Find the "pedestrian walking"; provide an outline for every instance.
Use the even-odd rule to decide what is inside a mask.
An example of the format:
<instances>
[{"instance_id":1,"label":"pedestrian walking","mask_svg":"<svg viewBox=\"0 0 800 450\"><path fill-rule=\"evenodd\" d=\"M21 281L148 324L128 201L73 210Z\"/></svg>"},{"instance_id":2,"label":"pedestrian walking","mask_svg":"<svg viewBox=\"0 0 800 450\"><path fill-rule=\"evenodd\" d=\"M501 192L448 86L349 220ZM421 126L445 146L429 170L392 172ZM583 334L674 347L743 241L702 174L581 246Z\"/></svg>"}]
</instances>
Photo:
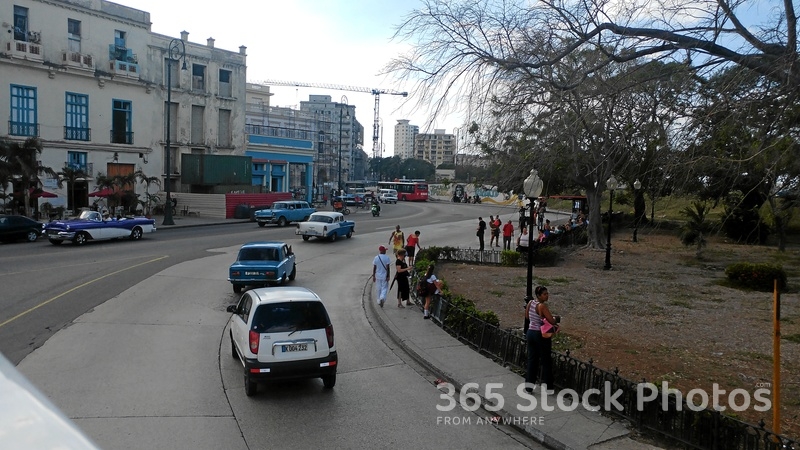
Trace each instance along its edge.
<instances>
[{"instance_id":1,"label":"pedestrian walking","mask_svg":"<svg viewBox=\"0 0 800 450\"><path fill-rule=\"evenodd\" d=\"M525 374L526 391L531 392L534 384L540 384L552 388L553 384L552 365L552 337L543 337L542 327L547 324L557 328L559 320L558 316L553 316L548 308L549 293L546 287L540 285L535 288L535 298L530 300L526 305L526 316L530 322L526 335L527 353L526 376Z\"/></svg>"},{"instance_id":2,"label":"pedestrian walking","mask_svg":"<svg viewBox=\"0 0 800 450\"><path fill-rule=\"evenodd\" d=\"M486 229L486 222L480 217L478 218L479 221L476 235L477 235L479 242L479 250L482 251L484 250L484 237Z\"/></svg>"},{"instance_id":3,"label":"pedestrian walking","mask_svg":"<svg viewBox=\"0 0 800 450\"><path fill-rule=\"evenodd\" d=\"M390 259L386 254L387 247L381 245L379 248L379 254L374 257L373 262L372 278L377 287L377 299L378 305L382 308L385 302L388 293L390 268L389 270Z\"/></svg>"},{"instance_id":4,"label":"pedestrian walking","mask_svg":"<svg viewBox=\"0 0 800 450\"><path fill-rule=\"evenodd\" d=\"M420 230L416 230L415 232L408 237L405 249L407 257L408 265L410 268L410 270L413 270L415 255L417 248L422 249L419 243Z\"/></svg>"},{"instance_id":5,"label":"pedestrian walking","mask_svg":"<svg viewBox=\"0 0 800 450\"><path fill-rule=\"evenodd\" d=\"M512 238L514 234L514 228L512 223L509 218L506 223L503 227L503 246L504 250L511 250L511 244Z\"/></svg>"},{"instance_id":6,"label":"pedestrian walking","mask_svg":"<svg viewBox=\"0 0 800 450\"><path fill-rule=\"evenodd\" d=\"M406 255L406 249L400 249L397 253L397 258L395 262L396 269L394 279L398 285L397 298L397 304L398 308L403 308L403 301L405 301L408 307L412 305L410 298L410 289L409 278L411 273L409 266L405 261Z\"/></svg>"},{"instance_id":7,"label":"pedestrian walking","mask_svg":"<svg viewBox=\"0 0 800 450\"><path fill-rule=\"evenodd\" d=\"M404 247L405 239L404 233L401 230L400 225L396 225L396 229L391 233L389 241L389 245L391 245L393 249L393 253L396 254L398 250Z\"/></svg>"}]
</instances>

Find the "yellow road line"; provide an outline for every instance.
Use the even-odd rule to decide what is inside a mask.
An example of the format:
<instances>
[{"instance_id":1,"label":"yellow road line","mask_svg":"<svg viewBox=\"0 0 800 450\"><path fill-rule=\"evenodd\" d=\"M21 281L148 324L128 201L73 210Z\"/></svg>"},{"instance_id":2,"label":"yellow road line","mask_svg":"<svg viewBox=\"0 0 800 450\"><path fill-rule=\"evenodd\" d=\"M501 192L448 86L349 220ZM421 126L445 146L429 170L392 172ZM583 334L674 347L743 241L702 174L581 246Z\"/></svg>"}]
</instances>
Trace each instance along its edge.
<instances>
[{"instance_id":1,"label":"yellow road line","mask_svg":"<svg viewBox=\"0 0 800 450\"><path fill-rule=\"evenodd\" d=\"M0 328L34 311L39 308L48 304L70 293L113 275L147 264L167 258L169 256L162 256L157 258L147 261L122 269L112 272L74 287L43 302L27 310L20 313L1 323L0 324Z\"/></svg>"}]
</instances>

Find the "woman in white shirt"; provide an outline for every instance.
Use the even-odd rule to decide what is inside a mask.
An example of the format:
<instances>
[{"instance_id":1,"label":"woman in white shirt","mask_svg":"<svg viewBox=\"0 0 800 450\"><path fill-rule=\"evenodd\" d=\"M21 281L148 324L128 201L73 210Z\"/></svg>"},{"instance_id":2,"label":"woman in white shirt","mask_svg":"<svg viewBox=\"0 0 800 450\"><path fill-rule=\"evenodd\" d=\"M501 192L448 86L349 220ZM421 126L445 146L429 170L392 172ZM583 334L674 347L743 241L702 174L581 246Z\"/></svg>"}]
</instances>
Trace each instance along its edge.
<instances>
[{"instance_id":1,"label":"woman in white shirt","mask_svg":"<svg viewBox=\"0 0 800 450\"><path fill-rule=\"evenodd\" d=\"M527 228L522 228L521 233L517 240L517 251L522 252L527 251L529 244L529 236Z\"/></svg>"}]
</instances>

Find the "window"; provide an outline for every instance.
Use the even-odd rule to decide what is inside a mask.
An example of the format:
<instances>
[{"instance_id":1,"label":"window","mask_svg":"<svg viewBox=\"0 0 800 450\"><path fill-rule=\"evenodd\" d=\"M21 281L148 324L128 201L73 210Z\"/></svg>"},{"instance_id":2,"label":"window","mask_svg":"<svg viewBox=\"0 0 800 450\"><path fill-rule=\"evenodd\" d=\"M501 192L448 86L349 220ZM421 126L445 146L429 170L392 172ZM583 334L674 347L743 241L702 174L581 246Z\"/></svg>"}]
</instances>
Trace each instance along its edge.
<instances>
[{"instance_id":1,"label":"window","mask_svg":"<svg viewBox=\"0 0 800 450\"><path fill-rule=\"evenodd\" d=\"M19 136L38 136L37 111L37 91L35 87L31 87L18 85L11 85L11 101L10 108L11 118L9 126L9 134Z\"/></svg>"},{"instance_id":2,"label":"window","mask_svg":"<svg viewBox=\"0 0 800 450\"><path fill-rule=\"evenodd\" d=\"M64 139L69 140L90 141L90 130L88 126L88 95L66 92L66 113L65 122Z\"/></svg>"},{"instance_id":3,"label":"window","mask_svg":"<svg viewBox=\"0 0 800 450\"><path fill-rule=\"evenodd\" d=\"M81 49L81 22L77 20L72 19L68 19L68 38L69 52L80 53Z\"/></svg>"},{"instance_id":4,"label":"window","mask_svg":"<svg viewBox=\"0 0 800 450\"><path fill-rule=\"evenodd\" d=\"M204 106L196 105L192 105L191 128L191 143L198 144L205 144L204 129L205 131L204 122Z\"/></svg>"},{"instance_id":5,"label":"window","mask_svg":"<svg viewBox=\"0 0 800 450\"><path fill-rule=\"evenodd\" d=\"M205 78L206 66L198 64L192 64L192 90L205 91Z\"/></svg>"},{"instance_id":6,"label":"window","mask_svg":"<svg viewBox=\"0 0 800 450\"><path fill-rule=\"evenodd\" d=\"M231 75L232 71L220 69L219 72L219 96L224 97L232 97Z\"/></svg>"},{"instance_id":7,"label":"window","mask_svg":"<svg viewBox=\"0 0 800 450\"><path fill-rule=\"evenodd\" d=\"M75 170L80 170L84 172L87 176L91 176L88 169L87 160L87 152L79 152L69 151L67 157L67 165L70 169Z\"/></svg>"},{"instance_id":8,"label":"window","mask_svg":"<svg viewBox=\"0 0 800 450\"><path fill-rule=\"evenodd\" d=\"M169 131L169 140L174 143L178 140L177 138L178 124L177 126L178 118L178 104L173 102L169 104L165 102L165 106L164 117L165 121L164 125L165 135L165 141L167 136L166 132ZM167 123L167 117L169 120Z\"/></svg>"},{"instance_id":9,"label":"window","mask_svg":"<svg viewBox=\"0 0 800 450\"><path fill-rule=\"evenodd\" d=\"M219 111L218 142L216 143L221 147L231 147L231 131L230 126L231 110L221 109Z\"/></svg>"},{"instance_id":10,"label":"window","mask_svg":"<svg viewBox=\"0 0 800 450\"><path fill-rule=\"evenodd\" d=\"M14 15L13 19L14 33L14 39L20 41L27 41L28 35L28 8L18 6L14 6Z\"/></svg>"},{"instance_id":11,"label":"window","mask_svg":"<svg viewBox=\"0 0 800 450\"><path fill-rule=\"evenodd\" d=\"M119 49L126 49L126 32L118 30L117 31L116 29L114 34L115 38L114 45Z\"/></svg>"},{"instance_id":12,"label":"window","mask_svg":"<svg viewBox=\"0 0 800 450\"><path fill-rule=\"evenodd\" d=\"M112 119L111 142L123 144L133 144L132 119L132 104L130 101L114 99L112 103Z\"/></svg>"}]
</instances>

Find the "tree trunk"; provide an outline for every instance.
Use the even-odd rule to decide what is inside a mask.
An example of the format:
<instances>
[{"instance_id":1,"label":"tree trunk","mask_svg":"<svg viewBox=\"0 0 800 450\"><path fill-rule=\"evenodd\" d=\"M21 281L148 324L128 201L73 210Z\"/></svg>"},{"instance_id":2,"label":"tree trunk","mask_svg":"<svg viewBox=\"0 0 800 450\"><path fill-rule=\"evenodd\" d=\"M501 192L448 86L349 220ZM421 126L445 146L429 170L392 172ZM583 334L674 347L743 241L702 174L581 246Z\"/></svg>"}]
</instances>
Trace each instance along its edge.
<instances>
[{"instance_id":1,"label":"tree trunk","mask_svg":"<svg viewBox=\"0 0 800 450\"><path fill-rule=\"evenodd\" d=\"M588 245L592 248L601 249L605 248L603 241L603 232L601 212L601 205L602 195L597 189L591 190L587 189L587 197L589 209L589 223L587 228L588 234Z\"/></svg>"}]
</instances>

